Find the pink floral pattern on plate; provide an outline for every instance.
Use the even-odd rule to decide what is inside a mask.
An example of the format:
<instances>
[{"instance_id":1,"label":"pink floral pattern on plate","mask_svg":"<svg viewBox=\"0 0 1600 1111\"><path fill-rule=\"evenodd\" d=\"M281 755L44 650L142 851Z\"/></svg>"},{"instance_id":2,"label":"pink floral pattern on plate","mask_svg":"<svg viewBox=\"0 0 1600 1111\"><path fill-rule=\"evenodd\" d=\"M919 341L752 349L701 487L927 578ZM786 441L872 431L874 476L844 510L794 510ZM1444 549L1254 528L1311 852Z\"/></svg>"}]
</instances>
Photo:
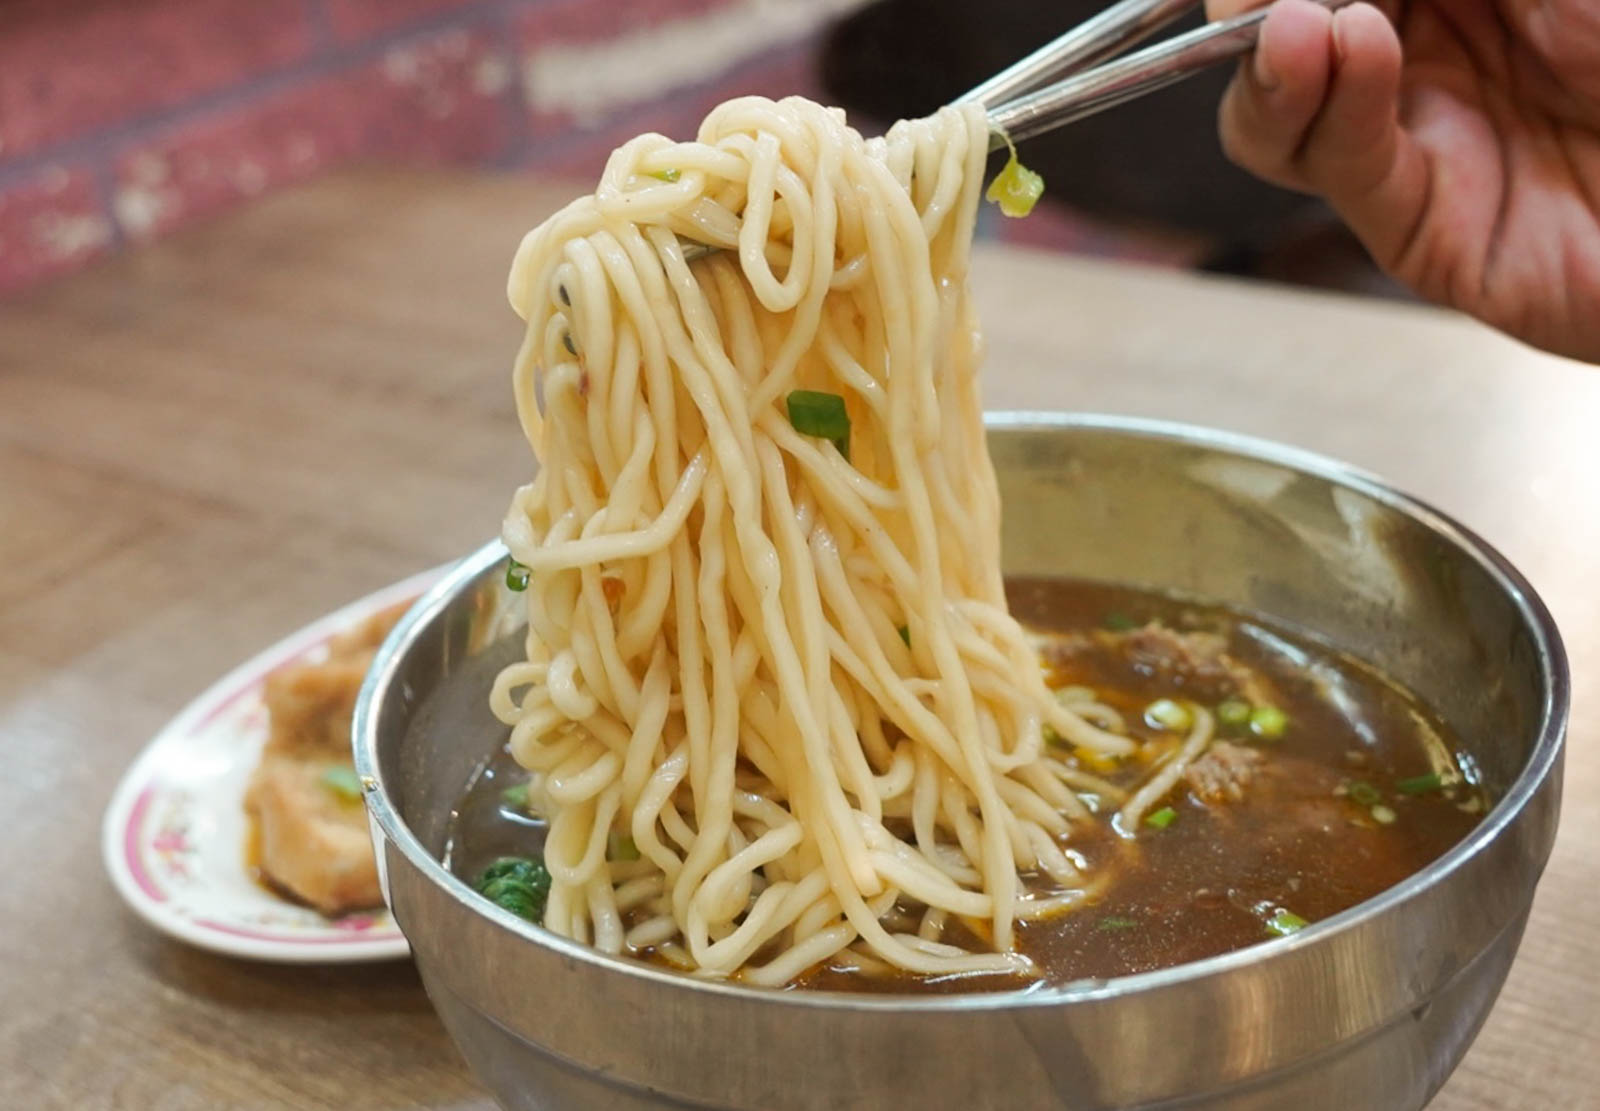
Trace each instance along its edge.
<instances>
[{"instance_id":1,"label":"pink floral pattern on plate","mask_svg":"<svg viewBox=\"0 0 1600 1111\"><path fill-rule=\"evenodd\" d=\"M166 800L163 815L156 823L148 846L158 865L158 872L172 884L190 884L194 879L192 863L197 848L188 837L189 826L186 812L192 801L187 792L177 792Z\"/></svg>"}]
</instances>

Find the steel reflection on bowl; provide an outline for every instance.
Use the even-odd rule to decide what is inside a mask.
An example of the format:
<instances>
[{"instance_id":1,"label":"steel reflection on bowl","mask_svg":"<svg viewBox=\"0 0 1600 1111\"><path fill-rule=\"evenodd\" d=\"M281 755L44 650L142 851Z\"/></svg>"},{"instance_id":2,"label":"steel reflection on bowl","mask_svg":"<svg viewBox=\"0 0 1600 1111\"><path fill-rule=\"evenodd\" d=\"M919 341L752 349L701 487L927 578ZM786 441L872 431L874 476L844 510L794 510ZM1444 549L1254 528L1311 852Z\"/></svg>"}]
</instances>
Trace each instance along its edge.
<instances>
[{"instance_id":1,"label":"steel reflection on bowl","mask_svg":"<svg viewBox=\"0 0 1600 1111\"><path fill-rule=\"evenodd\" d=\"M1005 512L1003 547L1007 573L1065 575L1185 592L1298 627L1372 662L1422 697L1454 728L1498 802L1480 825L1448 854L1393 889L1287 939L1163 971L1018 993L896 997L759 990L691 978L602 954L528 924L480 898L439 864L448 814L473 770L507 733L486 708L493 675L522 650L519 608L504 586L498 542L468 557L407 615L380 651L356 707L355 758L367 795L385 890L437 1009L480 1080L510 1109L686 1107L772 1111L807 1108L1008 1108L1417 1109L1427 1102L1460 1059L1492 1005L1514 956L1556 829L1568 695L1566 662L1551 618L1524 579L1483 542L1445 517L1344 466L1296 451L1211 431L1125 419L1044 414L994 414L988 424Z\"/></svg>"}]
</instances>

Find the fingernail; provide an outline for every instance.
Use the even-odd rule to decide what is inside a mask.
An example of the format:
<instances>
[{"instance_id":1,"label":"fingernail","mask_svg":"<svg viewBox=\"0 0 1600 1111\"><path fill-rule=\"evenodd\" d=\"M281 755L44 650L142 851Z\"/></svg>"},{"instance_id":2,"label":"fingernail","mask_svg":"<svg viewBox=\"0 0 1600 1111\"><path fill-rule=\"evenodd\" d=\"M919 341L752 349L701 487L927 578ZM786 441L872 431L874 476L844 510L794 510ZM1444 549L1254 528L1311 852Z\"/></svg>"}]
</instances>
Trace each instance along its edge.
<instances>
[{"instance_id":1,"label":"fingernail","mask_svg":"<svg viewBox=\"0 0 1600 1111\"><path fill-rule=\"evenodd\" d=\"M1343 64L1347 54L1345 41L1347 20L1341 17L1345 15L1344 11L1334 12L1332 23L1332 38L1334 49L1334 56L1336 64Z\"/></svg>"},{"instance_id":2,"label":"fingernail","mask_svg":"<svg viewBox=\"0 0 1600 1111\"><path fill-rule=\"evenodd\" d=\"M1252 57L1252 71L1254 79L1259 87L1265 91L1270 92L1276 89L1279 83L1279 78L1269 61L1266 52L1259 44Z\"/></svg>"}]
</instances>

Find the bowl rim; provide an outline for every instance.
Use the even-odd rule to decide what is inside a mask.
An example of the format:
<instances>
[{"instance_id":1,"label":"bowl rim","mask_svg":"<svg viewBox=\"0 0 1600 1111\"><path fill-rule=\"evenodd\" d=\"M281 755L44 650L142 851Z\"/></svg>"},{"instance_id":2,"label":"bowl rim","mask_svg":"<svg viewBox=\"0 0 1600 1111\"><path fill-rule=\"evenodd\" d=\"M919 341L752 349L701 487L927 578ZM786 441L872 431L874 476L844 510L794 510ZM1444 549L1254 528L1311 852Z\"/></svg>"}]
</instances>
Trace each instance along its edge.
<instances>
[{"instance_id":1,"label":"bowl rim","mask_svg":"<svg viewBox=\"0 0 1600 1111\"><path fill-rule=\"evenodd\" d=\"M1074 429L1170 441L1289 468L1353 490L1410 517L1470 556L1512 601L1534 640L1544 691L1538 735L1527 762L1503 796L1468 835L1427 866L1376 895L1292 935L1176 966L1107 979L1091 978L1060 984L1037 983L1017 990L942 994L866 993L769 988L701 978L602 952L529 922L485 900L429 853L391 805L378 758L377 706L394 681L403 656L420 630L437 617L456 595L509 553L497 538L467 555L415 602L379 648L357 698L352 724L354 758L372 825L425 878L466 909L531 942L595 969L658 983L665 990L703 993L783 1006L875 1012L974 1012L1091 1002L1178 986L1289 955L1360 927L1448 878L1495 841L1525 810L1561 758L1570 710L1570 674L1562 639L1550 613L1525 576L1478 534L1425 502L1401 492L1371 473L1321 454L1248 435L1177 422L1124 415L1037 410L986 411L986 430L1020 432ZM386 897L388 888L382 842L376 846Z\"/></svg>"}]
</instances>

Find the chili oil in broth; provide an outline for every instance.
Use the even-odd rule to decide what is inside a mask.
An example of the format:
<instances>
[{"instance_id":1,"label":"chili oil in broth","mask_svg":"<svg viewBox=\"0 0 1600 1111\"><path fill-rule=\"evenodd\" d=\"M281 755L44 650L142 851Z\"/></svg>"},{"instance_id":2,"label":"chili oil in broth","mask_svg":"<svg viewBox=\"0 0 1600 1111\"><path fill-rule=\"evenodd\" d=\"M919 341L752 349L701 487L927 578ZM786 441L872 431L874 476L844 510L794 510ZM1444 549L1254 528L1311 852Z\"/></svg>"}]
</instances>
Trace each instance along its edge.
<instances>
[{"instance_id":1,"label":"chili oil in broth","mask_svg":"<svg viewBox=\"0 0 1600 1111\"><path fill-rule=\"evenodd\" d=\"M1083 906L1051 918L1018 924L1018 947L1037 966L1034 978L987 975L926 978L893 970L883 975L823 963L795 981L793 988L887 992L1001 990L1150 971L1214 956L1272 939L1354 906L1423 868L1453 846L1480 820L1489 803L1452 733L1416 698L1363 662L1284 628L1217 607L1136 589L1066 579L1016 578L1006 583L1011 612L1036 634L1052 689L1090 688L1096 701L1118 710L1141 751L1134 757L1084 768L1129 795L1180 745L1185 731L1163 724L1158 702L1203 705L1218 717L1212 752L1227 754L1248 769L1237 796L1199 793L1187 776L1126 837L1113 826L1118 799L1080 792L1097 817L1075 826L1069 847L1108 882ZM445 863L468 883L499 856L539 856L545 827L521 807L517 788L527 777L503 748L478 771L452 817ZM981 949L981 942L953 918L941 941ZM1259 720L1238 720L1241 703ZM1052 894L1030 875L1029 888ZM906 907L909 923L921 912Z\"/></svg>"}]
</instances>

